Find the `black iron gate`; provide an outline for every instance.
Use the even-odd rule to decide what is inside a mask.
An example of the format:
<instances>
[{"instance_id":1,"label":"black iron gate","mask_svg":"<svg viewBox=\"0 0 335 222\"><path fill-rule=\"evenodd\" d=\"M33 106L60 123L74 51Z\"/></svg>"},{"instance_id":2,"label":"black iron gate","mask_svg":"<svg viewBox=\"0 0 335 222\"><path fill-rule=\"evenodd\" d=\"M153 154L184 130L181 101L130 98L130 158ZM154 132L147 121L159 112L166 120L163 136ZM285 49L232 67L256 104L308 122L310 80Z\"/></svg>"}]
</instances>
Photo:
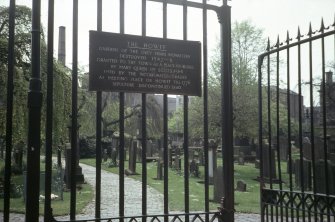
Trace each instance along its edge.
<instances>
[{"instance_id":1,"label":"black iron gate","mask_svg":"<svg viewBox=\"0 0 335 222\"><path fill-rule=\"evenodd\" d=\"M334 84L332 77L335 70L335 24L325 27L323 20L319 29L313 30L311 24L307 34L302 35L299 28L292 38L289 32L283 42L278 39L273 47L268 41L267 51L259 56L259 138L259 150L261 174L260 178L261 186L261 205L262 221L335 221L335 190L334 129Z\"/></svg>"},{"instance_id":2,"label":"black iron gate","mask_svg":"<svg viewBox=\"0 0 335 222\"><path fill-rule=\"evenodd\" d=\"M199 1L177 0L142 0L141 14L142 36L146 36L146 11L148 2L155 2L161 5L163 13L163 38L167 38L167 6L172 5L177 5L183 8L183 40L187 40L188 8L196 8L202 10L202 29L203 37L202 44L203 68L202 73L203 81L204 125L203 146L205 158L205 172L204 192L205 200L203 213L191 213L190 208L188 152L189 147L188 122L188 96L183 96L184 124L183 134L184 170L184 212L176 214L169 213L169 201L168 168L164 166L164 212L160 215L148 215L147 208L147 168L146 164L147 130L147 114L146 105L141 106L141 120L142 136L141 140L142 152L142 205L142 214L136 217L126 217L125 210L126 204L124 200L125 192L124 162L125 138L124 128L125 110L125 98L126 94L122 92L118 94L119 107L119 214L112 218L102 218L101 211L101 180L102 144L102 100L104 92L96 92L96 179L95 202L95 217L79 221L142 220L159 221L163 220L196 221L194 220L209 221L217 218L232 222L234 217L233 153L231 74L231 39L230 8L224 0L222 6L216 2L211 4L205 0ZM223 120L222 139L224 170L223 176L225 181L224 192L224 198L220 212L209 212L208 138L207 83L208 70L207 39L207 11L216 11L221 27L222 63L222 109ZM27 159L26 194L26 221L38 221L39 212L39 185L35 182L40 180L40 165L41 135L40 131L42 100L42 87L40 67L41 63L41 0L32 0L31 56L31 75L28 97L29 121ZM47 80L45 134L45 194L44 215L45 221L56 221L52 211L51 201L52 155L55 151L53 144L53 115L54 105L53 101L54 75L53 71L54 63L53 53L54 49L54 0L48 0L47 57ZM15 55L14 46L16 2L11 0L9 8L9 27L7 95L6 140L6 160L4 190L4 221L10 221L10 190L12 149L13 83ZM71 138L77 138L79 125L78 118L78 11L79 0L73 0L72 59L72 87ZM71 139L71 163L69 169L71 173L69 179L71 197L69 209L70 221L76 221L76 206L77 202L75 177L76 173L78 139ZM168 166L168 95L163 95L163 165ZM119 7L120 34L125 34L125 18L127 14L124 0L119 0ZM96 0L97 19L97 31L102 31L102 16L103 0ZM141 104L147 104L147 94L141 94Z\"/></svg>"}]
</instances>

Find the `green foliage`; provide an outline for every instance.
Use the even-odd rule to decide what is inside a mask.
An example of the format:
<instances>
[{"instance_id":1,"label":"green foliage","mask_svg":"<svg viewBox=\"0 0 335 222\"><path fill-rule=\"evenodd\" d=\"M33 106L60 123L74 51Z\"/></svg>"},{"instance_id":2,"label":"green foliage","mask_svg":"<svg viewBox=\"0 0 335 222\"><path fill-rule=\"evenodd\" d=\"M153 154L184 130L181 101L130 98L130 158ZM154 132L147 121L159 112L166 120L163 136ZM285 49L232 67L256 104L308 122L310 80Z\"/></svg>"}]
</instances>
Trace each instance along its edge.
<instances>
[{"instance_id":1,"label":"green foliage","mask_svg":"<svg viewBox=\"0 0 335 222\"><path fill-rule=\"evenodd\" d=\"M234 22L232 29L232 72L233 94L233 114L234 136L248 137L252 138L257 136L258 120L258 109L257 66L257 55L265 48L264 41L262 36L263 32L248 21ZM216 47L210 66L210 71L208 79L208 119L210 138L221 138L221 74L220 47ZM192 98L190 105L190 135L200 138L203 134L201 125L203 125L203 105L202 98Z\"/></svg>"},{"instance_id":2,"label":"green foliage","mask_svg":"<svg viewBox=\"0 0 335 222\"><path fill-rule=\"evenodd\" d=\"M17 6L15 16L14 62L14 66L13 116L13 141L26 141L27 135L28 121L27 94L28 96L29 81L31 74L30 66L31 52L31 9L25 6ZM58 144L66 139L67 135L66 121L70 112L70 106L71 88L69 72L66 68L54 61L54 110L53 114L54 134L54 143ZM5 135L6 129L6 104L7 74L8 52L8 21L9 11L8 7L0 7L0 77L0 88L2 89L0 93L0 123L0 136ZM44 133L46 106L46 93L47 59L47 50L42 27L41 44L41 73L43 100L41 127L41 138L45 138Z\"/></svg>"}]
</instances>

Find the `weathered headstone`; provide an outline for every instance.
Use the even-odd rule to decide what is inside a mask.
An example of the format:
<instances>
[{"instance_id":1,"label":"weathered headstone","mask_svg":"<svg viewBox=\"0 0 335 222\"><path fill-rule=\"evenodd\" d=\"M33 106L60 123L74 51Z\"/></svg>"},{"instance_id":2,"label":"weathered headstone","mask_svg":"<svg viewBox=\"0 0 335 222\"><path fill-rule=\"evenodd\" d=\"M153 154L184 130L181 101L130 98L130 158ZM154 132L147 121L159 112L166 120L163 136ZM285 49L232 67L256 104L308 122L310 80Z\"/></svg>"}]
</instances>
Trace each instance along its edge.
<instances>
[{"instance_id":1,"label":"weathered headstone","mask_svg":"<svg viewBox=\"0 0 335 222\"><path fill-rule=\"evenodd\" d=\"M156 179L161 180L163 179L163 163L160 158L159 160L158 158L157 165L157 175Z\"/></svg>"},{"instance_id":2,"label":"weathered headstone","mask_svg":"<svg viewBox=\"0 0 335 222\"><path fill-rule=\"evenodd\" d=\"M245 164L245 160L244 157L245 159L244 155L245 156L243 152L240 152L238 158L238 165L244 165Z\"/></svg>"},{"instance_id":3,"label":"weathered headstone","mask_svg":"<svg viewBox=\"0 0 335 222\"><path fill-rule=\"evenodd\" d=\"M153 157L153 153L154 155L153 150L153 145L150 139L148 142L147 140L146 152L146 156L149 157Z\"/></svg>"},{"instance_id":4,"label":"weathered headstone","mask_svg":"<svg viewBox=\"0 0 335 222\"><path fill-rule=\"evenodd\" d=\"M213 184L214 177L215 171L216 173L217 163L217 158L216 154L217 148L217 142L215 140L211 139L212 140L209 140L208 160L209 176L209 184Z\"/></svg>"},{"instance_id":5,"label":"weathered headstone","mask_svg":"<svg viewBox=\"0 0 335 222\"><path fill-rule=\"evenodd\" d=\"M303 149L302 153L303 151L303 157L307 160L312 160L312 154L311 143L308 137L304 137L303 140L302 149Z\"/></svg>"},{"instance_id":6,"label":"weathered headstone","mask_svg":"<svg viewBox=\"0 0 335 222\"><path fill-rule=\"evenodd\" d=\"M62 166L62 162L61 157L62 147L60 146L58 146L57 153L57 164L58 168L61 168Z\"/></svg>"},{"instance_id":7,"label":"weathered headstone","mask_svg":"<svg viewBox=\"0 0 335 222\"><path fill-rule=\"evenodd\" d=\"M107 149L104 149L103 152L103 156L104 162L107 162L108 157L107 153Z\"/></svg>"},{"instance_id":8,"label":"weathered headstone","mask_svg":"<svg viewBox=\"0 0 335 222\"><path fill-rule=\"evenodd\" d=\"M276 177L276 170L275 155L275 151L270 147L268 143L264 143L262 151L263 155L262 165L263 169L263 177L266 178L270 178L275 179Z\"/></svg>"},{"instance_id":9,"label":"weathered headstone","mask_svg":"<svg viewBox=\"0 0 335 222\"><path fill-rule=\"evenodd\" d=\"M288 150L288 145L287 138L283 137L280 137L279 140L279 146L280 160L285 161L287 160Z\"/></svg>"},{"instance_id":10,"label":"weathered headstone","mask_svg":"<svg viewBox=\"0 0 335 222\"><path fill-rule=\"evenodd\" d=\"M109 166L117 166L117 156L118 156L117 152L115 148L113 148L111 152L111 165Z\"/></svg>"},{"instance_id":11,"label":"weathered headstone","mask_svg":"<svg viewBox=\"0 0 335 222\"><path fill-rule=\"evenodd\" d=\"M323 160L317 160L315 164L315 172L316 188L316 192L319 193L326 194L326 183L328 183L329 193L329 194L334 195L335 193L335 164L330 163L330 161L327 162L328 168L328 181L326 180L325 167L325 161Z\"/></svg>"},{"instance_id":12,"label":"weathered headstone","mask_svg":"<svg viewBox=\"0 0 335 222\"><path fill-rule=\"evenodd\" d=\"M214 180L214 198L213 198L215 202L220 202L222 198L224 195L223 191L224 189L223 173L223 169L221 166L216 168Z\"/></svg>"},{"instance_id":13,"label":"weathered headstone","mask_svg":"<svg viewBox=\"0 0 335 222\"><path fill-rule=\"evenodd\" d=\"M199 177L200 176L199 167L198 163L194 160L193 159L190 163L189 170L190 170L190 174L195 177Z\"/></svg>"},{"instance_id":14,"label":"weathered headstone","mask_svg":"<svg viewBox=\"0 0 335 222\"><path fill-rule=\"evenodd\" d=\"M256 169L260 169L260 161L256 159L255 163L255 167Z\"/></svg>"},{"instance_id":15,"label":"weathered headstone","mask_svg":"<svg viewBox=\"0 0 335 222\"><path fill-rule=\"evenodd\" d=\"M304 187L304 190L311 190L312 188L312 176L311 171L312 173L312 165L311 161L303 159L305 160L302 161L303 168L301 171L301 164L300 159L296 159L294 164L295 166L294 170L295 174L295 183L297 187Z\"/></svg>"},{"instance_id":16,"label":"weathered headstone","mask_svg":"<svg viewBox=\"0 0 335 222\"><path fill-rule=\"evenodd\" d=\"M174 161L174 166L175 170L180 171L181 171L181 160L179 155L176 155Z\"/></svg>"},{"instance_id":17,"label":"weathered headstone","mask_svg":"<svg viewBox=\"0 0 335 222\"><path fill-rule=\"evenodd\" d=\"M142 147L137 147L136 158L136 159L138 163L142 163Z\"/></svg>"},{"instance_id":18,"label":"weathered headstone","mask_svg":"<svg viewBox=\"0 0 335 222\"><path fill-rule=\"evenodd\" d=\"M25 142L21 141L19 143L18 141L18 145L17 143L14 150L14 161L15 165L16 165L20 168L18 169L22 169L23 153L24 147L24 143Z\"/></svg>"},{"instance_id":19,"label":"weathered headstone","mask_svg":"<svg viewBox=\"0 0 335 222\"><path fill-rule=\"evenodd\" d=\"M70 189L71 167L71 145L70 143L66 143L65 146L65 172L64 179L66 186L67 189Z\"/></svg>"},{"instance_id":20,"label":"weathered headstone","mask_svg":"<svg viewBox=\"0 0 335 222\"><path fill-rule=\"evenodd\" d=\"M205 165L205 161L204 158L205 160L204 155L204 148L203 147L199 150L198 155L199 166L200 165L202 166Z\"/></svg>"},{"instance_id":21,"label":"weathered headstone","mask_svg":"<svg viewBox=\"0 0 335 222\"><path fill-rule=\"evenodd\" d=\"M137 142L138 141L134 140L133 139L132 144L130 148L129 156L128 169L129 174L136 174L136 164L137 148Z\"/></svg>"},{"instance_id":22,"label":"weathered headstone","mask_svg":"<svg viewBox=\"0 0 335 222\"><path fill-rule=\"evenodd\" d=\"M247 187L246 183L240 180L238 180L237 183L236 191L242 192L246 192L246 185Z\"/></svg>"},{"instance_id":23,"label":"weathered headstone","mask_svg":"<svg viewBox=\"0 0 335 222\"><path fill-rule=\"evenodd\" d=\"M172 167L173 163L172 165L172 158L173 160L172 155L172 148L170 144L168 147L168 157L169 167Z\"/></svg>"}]
</instances>

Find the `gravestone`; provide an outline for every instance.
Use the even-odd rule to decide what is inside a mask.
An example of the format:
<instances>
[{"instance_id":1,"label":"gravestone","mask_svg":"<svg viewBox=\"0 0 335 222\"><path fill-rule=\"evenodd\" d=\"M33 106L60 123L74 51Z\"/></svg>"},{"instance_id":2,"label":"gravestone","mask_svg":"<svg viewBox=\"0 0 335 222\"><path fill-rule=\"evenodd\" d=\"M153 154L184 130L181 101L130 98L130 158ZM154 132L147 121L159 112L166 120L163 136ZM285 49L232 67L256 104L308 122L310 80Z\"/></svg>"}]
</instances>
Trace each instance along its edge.
<instances>
[{"instance_id":1,"label":"gravestone","mask_svg":"<svg viewBox=\"0 0 335 222\"><path fill-rule=\"evenodd\" d=\"M198 155L198 157L199 165L204 166L205 165L205 161L204 158L205 160L204 155L204 147L203 147L199 150Z\"/></svg>"},{"instance_id":2,"label":"gravestone","mask_svg":"<svg viewBox=\"0 0 335 222\"><path fill-rule=\"evenodd\" d=\"M163 163L161 159L159 158L157 162L157 175L156 179L158 180L162 180L163 178Z\"/></svg>"},{"instance_id":3,"label":"gravestone","mask_svg":"<svg viewBox=\"0 0 335 222\"><path fill-rule=\"evenodd\" d=\"M223 191L224 189L223 172L223 168L220 166L216 168L214 180L214 198L213 198L215 202L220 202L222 198L224 195Z\"/></svg>"},{"instance_id":4,"label":"gravestone","mask_svg":"<svg viewBox=\"0 0 335 222\"><path fill-rule=\"evenodd\" d=\"M190 174L195 177L199 177L200 176L199 167L198 163L194 160L193 159L190 163L189 170L190 170Z\"/></svg>"},{"instance_id":5,"label":"gravestone","mask_svg":"<svg viewBox=\"0 0 335 222\"><path fill-rule=\"evenodd\" d=\"M151 140L149 140L148 142L147 140L146 153L146 157L153 157L154 152L153 151L153 145Z\"/></svg>"},{"instance_id":6,"label":"gravestone","mask_svg":"<svg viewBox=\"0 0 335 222\"><path fill-rule=\"evenodd\" d=\"M111 155L111 162L110 166L112 167L117 166L117 155L118 157L117 150L114 148L112 148Z\"/></svg>"},{"instance_id":7,"label":"gravestone","mask_svg":"<svg viewBox=\"0 0 335 222\"><path fill-rule=\"evenodd\" d=\"M58 168L61 168L62 167L62 163L61 156L62 148L59 144L57 151L57 164Z\"/></svg>"},{"instance_id":8,"label":"gravestone","mask_svg":"<svg viewBox=\"0 0 335 222\"><path fill-rule=\"evenodd\" d=\"M262 165L263 169L263 177L266 178L270 178L275 179L276 177L276 172L275 153L275 149L274 151L271 147L270 148L268 143L264 143L262 151L263 155Z\"/></svg>"},{"instance_id":9,"label":"gravestone","mask_svg":"<svg viewBox=\"0 0 335 222\"><path fill-rule=\"evenodd\" d=\"M70 143L66 143L65 146L65 170L64 179L66 186L67 189L70 189L70 180L71 174L70 176L71 172L71 145Z\"/></svg>"},{"instance_id":10,"label":"gravestone","mask_svg":"<svg viewBox=\"0 0 335 222\"><path fill-rule=\"evenodd\" d=\"M245 154L242 152L240 152L238 158L238 165L244 165L245 163L245 158L244 160L245 156L244 158Z\"/></svg>"},{"instance_id":11,"label":"gravestone","mask_svg":"<svg viewBox=\"0 0 335 222\"><path fill-rule=\"evenodd\" d=\"M334 195L335 193L335 164L329 162L328 160L328 181L326 179L325 168L325 161L323 160L318 160L315 164L315 172L316 188L316 192L319 193L326 194L326 183L328 182L329 193L329 194Z\"/></svg>"},{"instance_id":12,"label":"gravestone","mask_svg":"<svg viewBox=\"0 0 335 222\"><path fill-rule=\"evenodd\" d=\"M311 175L312 169L312 165L311 161L304 159L303 162L302 176L301 173L301 169L300 160L298 159L296 159L294 165L295 165L294 169L295 175L295 182L296 186L301 188L303 184L303 186L305 190L311 190L312 188L312 173Z\"/></svg>"},{"instance_id":13,"label":"gravestone","mask_svg":"<svg viewBox=\"0 0 335 222\"><path fill-rule=\"evenodd\" d=\"M25 142L21 141L19 143L18 141L18 145L17 143L14 150L14 161L15 165L16 165L20 168L18 169L22 169L23 153L24 147L24 143Z\"/></svg>"},{"instance_id":14,"label":"gravestone","mask_svg":"<svg viewBox=\"0 0 335 222\"><path fill-rule=\"evenodd\" d=\"M288 152L288 145L287 138L286 138L282 136L279 139L279 146L280 160L285 161L287 160Z\"/></svg>"},{"instance_id":15,"label":"gravestone","mask_svg":"<svg viewBox=\"0 0 335 222\"><path fill-rule=\"evenodd\" d=\"M139 163L142 163L142 147L137 147L136 157L136 161Z\"/></svg>"},{"instance_id":16,"label":"gravestone","mask_svg":"<svg viewBox=\"0 0 335 222\"><path fill-rule=\"evenodd\" d=\"M312 154L311 143L308 137L304 137L303 139L303 143L302 147L303 151L302 151L303 153L303 157L307 160L312 160Z\"/></svg>"},{"instance_id":17,"label":"gravestone","mask_svg":"<svg viewBox=\"0 0 335 222\"><path fill-rule=\"evenodd\" d=\"M195 150L194 149L190 149L190 147L188 151L189 160L192 160L190 161L194 160L194 154Z\"/></svg>"},{"instance_id":18,"label":"gravestone","mask_svg":"<svg viewBox=\"0 0 335 222\"><path fill-rule=\"evenodd\" d=\"M315 161L322 160L324 160L324 142L321 138L317 137L315 140L314 147L314 157Z\"/></svg>"},{"instance_id":19,"label":"gravestone","mask_svg":"<svg viewBox=\"0 0 335 222\"><path fill-rule=\"evenodd\" d=\"M255 163L255 167L256 169L260 169L260 160L257 160L256 158Z\"/></svg>"},{"instance_id":20,"label":"gravestone","mask_svg":"<svg viewBox=\"0 0 335 222\"><path fill-rule=\"evenodd\" d=\"M107 153L107 149L104 149L103 152L103 156L104 162L107 162L108 157Z\"/></svg>"},{"instance_id":21,"label":"gravestone","mask_svg":"<svg viewBox=\"0 0 335 222\"><path fill-rule=\"evenodd\" d=\"M246 183L242 182L244 181L238 180L237 183L236 191L242 192L246 192L246 185L247 187Z\"/></svg>"},{"instance_id":22,"label":"gravestone","mask_svg":"<svg viewBox=\"0 0 335 222\"><path fill-rule=\"evenodd\" d=\"M175 170L180 171L181 171L181 160L179 155L176 155L174 159L174 166Z\"/></svg>"},{"instance_id":23,"label":"gravestone","mask_svg":"<svg viewBox=\"0 0 335 222\"><path fill-rule=\"evenodd\" d=\"M172 153L172 148L170 144L168 147L168 161L169 167L172 167L173 163L172 165L172 158L173 160Z\"/></svg>"},{"instance_id":24,"label":"gravestone","mask_svg":"<svg viewBox=\"0 0 335 222\"><path fill-rule=\"evenodd\" d=\"M217 149L217 142L215 140L211 139L212 140L209 140L208 160L209 180L209 184L213 184L214 177L215 171L216 173L217 163L217 157L216 153Z\"/></svg>"},{"instance_id":25,"label":"gravestone","mask_svg":"<svg viewBox=\"0 0 335 222\"><path fill-rule=\"evenodd\" d=\"M136 174L136 164L137 148L137 141L135 140L133 140L131 144L130 150L129 152L128 173L128 174L133 175L131 174Z\"/></svg>"}]
</instances>

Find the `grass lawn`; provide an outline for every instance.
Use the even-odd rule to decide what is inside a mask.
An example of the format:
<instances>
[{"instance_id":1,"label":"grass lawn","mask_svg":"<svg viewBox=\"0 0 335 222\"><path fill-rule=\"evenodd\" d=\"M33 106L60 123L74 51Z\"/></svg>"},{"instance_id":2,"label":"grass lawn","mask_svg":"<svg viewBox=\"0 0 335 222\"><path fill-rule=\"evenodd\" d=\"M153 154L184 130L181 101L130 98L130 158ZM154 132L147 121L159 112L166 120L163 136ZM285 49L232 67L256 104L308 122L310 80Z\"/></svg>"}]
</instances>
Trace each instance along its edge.
<instances>
[{"instance_id":1,"label":"grass lawn","mask_svg":"<svg viewBox=\"0 0 335 222\"><path fill-rule=\"evenodd\" d=\"M243 180L247 185L247 192L235 192L235 209L239 212L260 213L259 192L259 182L255 180L259 175L258 171L251 162L250 164L242 165L235 164L235 188L237 180ZM184 176L169 168L169 209L172 211L184 210ZM205 206L204 199L204 167L201 165L200 170L201 173L200 178L192 177L189 178L189 191L190 211L199 211L204 210ZM157 169L156 162L147 162L147 181L148 185L163 193L164 185L164 181L155 179L157 174ZM102 169L117 174L119 173L119 167L108 167L108 161L102 163ZM142 164L137 162L136 170L139 175L128 176L134 179L141 181ZM81 162L95 167L95 159L80 159ZM217 210L217 207L221 204L211 201L210 202L210 210ZM209 194L210 200L213 199L213 185L210 185L209 190ZM128 162L125 160L125 169L128 169ZM221 161L218 161L219 166Z\"/></svg>"},{"instance_id":2,"label":"grass lawn","mask_svg":"<svg viewBox=\"0 0 335 222\"><path fill-rule=\"evenodd\" d=\"M87 184L83 184L80 189L77 190L77 201L76 205L77 213L80 213L83 209L93 198L94 193L91 186ZM69 214L70 204L70 192L63 192L63 200L52 200L53 215L57 216L60 215L64 215ZM10 198L10 211L18 213L25 213L25 205L24 200L22 194L21 197L15 198ZM11 179L14 184L21 187L23 190L23 175L13 175ZM44 203L41 199L39 207L40 207L39 213L42 214L44 213ZM0 199L0 211L3 211L4 203L3 199ZM0 169L3 169L4 165L4 160L0 159ZM41 171L43 171L45 164L41 162ZM4 175L0 175L0 177L4 177Z\"/></svg>"}]
</instances>

